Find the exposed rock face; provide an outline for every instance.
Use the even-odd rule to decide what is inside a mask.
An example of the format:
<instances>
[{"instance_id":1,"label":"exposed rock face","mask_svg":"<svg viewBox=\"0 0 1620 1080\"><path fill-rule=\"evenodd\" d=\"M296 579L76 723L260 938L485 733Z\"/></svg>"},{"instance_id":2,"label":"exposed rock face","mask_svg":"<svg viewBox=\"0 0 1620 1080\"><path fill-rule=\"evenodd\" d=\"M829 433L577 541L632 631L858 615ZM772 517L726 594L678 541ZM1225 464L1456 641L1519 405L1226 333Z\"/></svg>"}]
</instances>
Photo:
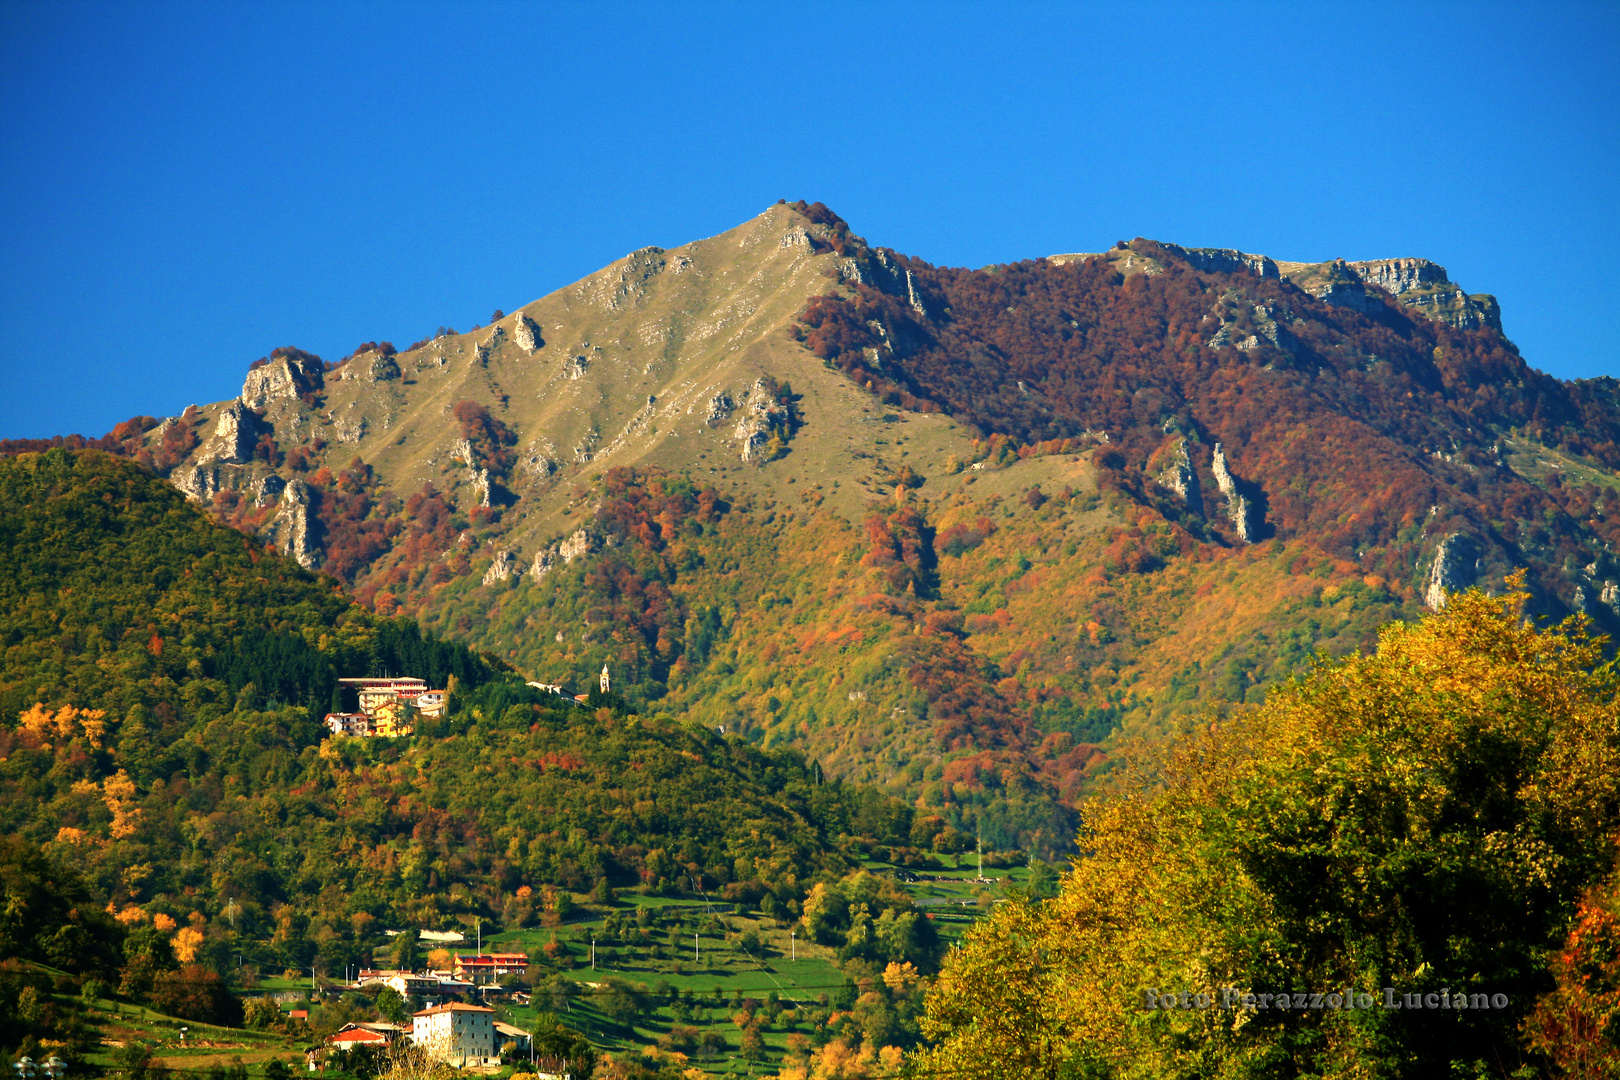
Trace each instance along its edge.
<instances>
[{"instance_id":1,"label":"exposed rock face","mask_svg":"<svg viewBox=\"0 0 1620 1080\"><path fill-rule=\"evenodd\" d=\"M1617 613L1620 613L1620 585L1613 581L1606 581L1603 585L1599 597L1599 601Z\"/></svg>"},{"instance_id":2,"label":"exposed rock face","mask_svg":"<svg viewBox=\"0 0 1620 1080\"><path fill-rule=\"evenodd\" d=\"M811 246L811 239L808 233L800 226L792 226L782 236L779 246L784 249L798 247L808 250Z\"/></svg>"},{"instance_id":3,"label":"exposed rock face","mask_svg":"<svg viewBox=\"0 0 1620 1080\"><path fill-rule=\"evenodd\" d=\"M769 441L765 428L748 416L745 416L738 421L733 434L740 444L740 455L743 462L752 462L762 456L761 453Z\"/></svg>"},{"instance_id":4,"label":"exposed rock face","mask_svg":"<svg viewBox=\"0 0 1620 1080\"><path fill-rule=\"evenodd\" d=\"M708 404L705 422L709 427L715 427L724 422L731 414L735 406L729 394L724 391L720 391L711 398Z\"/></svg>"},{"instance_id":5,"label":"exposed rock face","mask_svg":"<svg viewBox=\"0 0 1620 1080\"><path fill-rule=\"evenodd\" d=\"M1237 479L1229 469L1222 445L1217 443L1213 451L1212 468L1218 487L1226 499L1228 514L1240 539L1245 543L1254 543L1258 528L1252 504L1238 489Z\"/></svg>"},{"instance_id":6,"label":"exposed rock face","mask_svg":"<svg viewBox=\"0 0 1620 1080\"><path fill-rule=\"evenodd\" d=\"M332 420L334 434L340 443L351 444L360 442L365 436L369 428L369 420L364 416L355 417L347 416L339 416Z\"/></svg>"},{"instance_id":7,"label":"exposed rock face","mask_svg":"<svg viewBox=\"0 0 1620 1080\"><path fill-rule=\"evenodd\" d=\"M764 452L770 440L770 429L783 420L782 412L763 380L757 380L743 395L745 401L733 431L733 437L739 444L741 459L746 463L766 460Z\"/></svg>"},{"instance_id":8,"label":"exposed rock face","mask_svg":"<svg viewBox=\"0 0 1620 1080\"><path fill-rule=\"evenodd\" d=\"M1188 508L1202 514L1203 507L1198 477L1188 454L1185 438L1179 441L1173 454L1165 469L1159 476L1159 483L1177 494Z\"/></svg>"},{"instance_id":9,"label":"exposed rock face","mask_svg":"<svg viewBox=\"0 0 1620 1080\"><path fill-rule=\"evenodd\" d=\"M1449 280L1445 268L1425 259L1404 258L1356 262L1346 264L1364 283L1386 290L1405 307L1413 309L1436 321L1461 329L1476 329L1487 327L1501 331L1500 308L1495 298L1487 294L1470 296Z\"/></svg>"},{"instance_id":10,"label":"exposed rock face","mask_svg":"<svg viewBox=\"0 0 1620 1080\"><path fill-rule=\"evenodd\" d=\"M1381 298L1368 293L1364 285L1360 282L1339 280L1308 290L1319 299L1332 306L1341 307L1370 315L1382 309L1384 304Z\"/></svg>"},{"instance_id":11,"label":"exposed rock face","mask_svg":"<svg viewBox=\"0 0 1620 1080\"><path fill-rule=\"evenodd\" d=\"M554 568L558 549L554 547L548 547L539 552L535 556L529 571L529 575L534 581L539 581Z\"/></svg>"},{"instance_id":12,"label":"exposed rock face","mask_svg":"<svg viewBox=\"0 0 1620 1080\"><path fill-rule=\"evenodd\" d=\"M1270 257L1245 253L1232 249L1194 248L1190 249L1162 242L1161 247L1183 259L1197 269L1207 272L1219 272L1226 273L1247 271L1263 278L1278 278L1280 274L1278 266Z\"/></svg>"},{"instance_id":13,"label":"exposed rock face","mask_svg":"<svg viewBox=\"0 0 1620 1080\"><path fill-rule=\"evenodd\" d=\"M191 501L207 502L220 488L219 468L206 465L178 468L171 476L171 482Z\"/></svg>"},{"instance_id":14,"label":"exposed rock face","mask_svg":"<svg viewBox=\"0 0 1620 1080\"><path fill-rule=\"evenodd\" d=\"M573 292L575 296L608 312L615 312L634 306L645 297L648 282L664 270L666 262L663 249L655 246L650 246L631 253L622 260L588 277L574 287Z\"/></svg>"},{"instance_id":15,"label":"exposed rock face","mask_svg":"<svg viewBox=\"0 0 1620 1080\"><path fill-rule=\"evenodd\" d=\"M565 366L565 372L568 378L575 380L582 378L586 373L589 366L588 358L583 355L575 355Z\"/></svg>"},{"instance_id":16,"label":"exposed rock face","mask_svg":"<svg viewBox=\"0 0 1620 1080\"><path fill-rule=\"evenodd\" d=\"M560 543L558 553L562 558L565 565L570 564L577 559L589 555L595 548L594 539L588 530L582 528Z\"/></svg>"},{"instance_id":17,"label":"exposed rock face","mask_svg":"<svg viewBox=\"0 0 1620 1080\"><path fill-rule=\"evenodd\" d=\"M1464 534L1452 534L1443 538L1437 547L1424 595L1426 605L1437 612L1446 606L1447 593L1469 588L1475 582L1478 556L1473 541Z\"/></svg>"},{"instance_id":18,"label":"exposed rock face","mask_svg":"<svg viewBox=\"0 0 1620 1080\"><path fill-rule=\"evenodd\" d=\"M1296 340L1284 324L1294 318L1291 313L1270 302L1250 303L1245 297L1229 292L1212 310L1212 314L1221 319L1221 325L1206 343L1211 348L1230 346L1242 350L1256 349L1264 341L1285 352L1293 354ZM1241 308L1246 306L1257 334L1237 331L1234 319L1242 314Z\"/></svg>"},{"instance_id":19,"label":"exposed rock face","mask_svg":"<svg viewBox=\"0 0 1620 1080\"><path fill-rule=\"evenodd\" d=\"M473 486L479 497L479 506L485 508L492 506L491 498L492 484L489 469L476 467L471 470L471 479Z\"/></svg>"},{"instance_id":20,"label":"exposed rock face","mask_svg":"<svg viewBox=\"0 0 1620 1080\"><path fill-rule=\"evenodd\" d=\"M258 426L258 417L239 400L233 402L221 412L217 420L214 434L197 457L198 465L212 462L243 463L250 460L257 440Z\"/></svg>"},{"instance_id":21,"label":"exposed rock face","mask_svg":"<svg viewBox=\"0 0 1620 1080\"><path fill-rule=\"evenodd\" d=\"M484 340L476 346L474 354L475 362L481 365L487 364L490 354L505 340L505 329L497 324L491 330Z\"/></svg>"},{"instance_id":22,"label":"exposed rock face","mask_svg":"<svg viewBox=\"0 0 1620 1080\"><path fill-rule=\"evenodd\" d=\"M285 481L278 475L274 473L266 473L254 487L255 506L260 507L266 506L276 501L286 487Z\"/></svg>"},{"instance_id":23,"label":"exposed rock face","mask_svg":"<svg viewBox=\"0 0 1620 1080\"><path fill-rule=\"evenodd\" d=\"M316 566L319 552L312 532L311 513L312 498L310 489L304 481L295 479L288 484L282 494L279 507L271 527L274 545L284 553L292 557L303 567L312 568Z\"/></svg>"},{"instance_id":24,"label":"exposed rock face","mask_svg":"<svg viewBox=\"0 0 1620 1080\"><path fill-rule=\"evenodd\" d=\"M453 441L451 452L452 460L460 460L471 468L476 466L477 464L471 444L468 439L463 438Z\"/></svg>"},{"instance_id":25,"label":"exposed rock face","mask_svg":"<svg viewBox=\"0 0 1620 1080\"><path fill-rule=\"evenodd\" d=\"M921 296L916 288L914 279L911 271L907 270L905 276L907 299L910 306L920 315L926 319L929 314Z\"/></svg>"},{"instance_id":26,"label":"exposed rock face","mask_svg":"<svg viewBox=\"0 0 1620 1080\"><path fill-rule=\"evenodd\" d=\"M1449 279L1444 268L1428 260L1405 258L1353 262L1333 261L1317 264L1285 263L1286 276L1306 292L1331 305L1375 316L1384 310L1388 296L1404 309L1460 329L1501 328L1499 304L1488 294L1469 295Z\"/></svg>"},{"instance_id":27,"label":"exposed rock face","mask_svg":"<svg viewBox=\"0 0 1620 1080\"><path fill-rule=\"evenodd\" d=\"M512 338L515 344L527 355L531 355L543 345L542 337L535 323L520 311L515 316Z\"/></svg>"},{"instance_id":28,"label":"exposed rock face","mask_svg":"<svg viewBox=\"0 0 1620 1080\"><path fill-rule=\"evenodd\" d=\"M517 562L515 554L511 550L502 549L496 551L493 561L482 579L482 585L487 586L499 582L505 582L511 578L516 568Z\"/></svg>"},{"instance_id":29,"label":"exposed rock face","mask_svg":"<svg viewBox=\"0 0 1620 1080\"><path fill-rule=\"evenodd\" d=\"M273 359L267 364L247 372L240 400L251 409L262 409L271 401L284 398L296 398L303 394L322 389L324 385L324 369L320 360L307 354L299 353L293 356L284 355Z\"/></svg>"}]
</instances>

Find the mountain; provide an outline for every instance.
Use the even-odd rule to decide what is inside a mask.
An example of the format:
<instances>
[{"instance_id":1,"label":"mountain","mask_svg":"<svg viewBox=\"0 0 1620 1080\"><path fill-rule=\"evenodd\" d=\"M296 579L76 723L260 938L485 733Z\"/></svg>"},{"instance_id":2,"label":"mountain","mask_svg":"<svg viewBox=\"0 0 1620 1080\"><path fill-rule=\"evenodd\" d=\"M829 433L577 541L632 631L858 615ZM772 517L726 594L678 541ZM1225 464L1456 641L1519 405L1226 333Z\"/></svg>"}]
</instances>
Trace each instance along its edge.
<instances>
[{"instance_id":1,"label":"mountain","mask_svg":"<svg viewBox=\"0 0 1620 1080\"><path fill-rule=\"evenodd\" d=\"M370 341L336 364L287 347L251 365L239 399L121 425L96 445L137 458L223 521L346 583L367 606L471 643L539 681L581 687L607 662L631 699L769 747L796 747L832 775L875 784L993 846L1059 851L1073 834L1072 805L1129 735L1158 735L1222 703L1254 702L1313 660L1369 648L1378 625L1444 604L1446 591L1477 583L1498 591L1513 568L1528 567L1532 611L1553 617L1577 610L1616 630L1620 388L1612 379L1562 382L1532 369L1503 334L1500 308L1423 259L1306 263L1136 239L1094 255L1061 255L975 270L941 267L868 243L825 206L780 203L728 233L669 250L647 248L469 333L440 332L405 349Z\"/></svg>"}]
</instances>

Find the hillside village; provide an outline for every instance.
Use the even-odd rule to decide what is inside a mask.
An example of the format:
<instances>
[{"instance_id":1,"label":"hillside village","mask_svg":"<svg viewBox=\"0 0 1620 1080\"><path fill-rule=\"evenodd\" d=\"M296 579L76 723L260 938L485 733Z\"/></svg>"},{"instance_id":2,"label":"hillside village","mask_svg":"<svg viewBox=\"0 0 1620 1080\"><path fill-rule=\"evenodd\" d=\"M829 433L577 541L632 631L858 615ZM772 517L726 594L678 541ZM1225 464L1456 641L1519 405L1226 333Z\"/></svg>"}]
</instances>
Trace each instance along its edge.
<instances>
[{"instance_id":1,"label":"hillside village","mask_svg":"<svg viewBox=\"0 0 1620 1080\"><path fill-rule=\"evenodd\" d=\"M382 1020L348 1023L326 1039L327 1051L345 1052L358 1048L384 1049L404 1040L427 1051L432 1057L458 1067L499 1065L503 1054L525 1056L530 1050L530 1032L496 1019L496 1010L482 1003L486 996L510 996L525 1004L528 996L514 993L499 980L524 973L530 962L526 953L484 953L481 949L474 954L452 953L449 967L418 972L392 969L363 969L346 989L376 992L384 988L394 991L402 1001L420 1000L425 1007L414 1012L405 1024Z\"/></svg>"}]
</instances>

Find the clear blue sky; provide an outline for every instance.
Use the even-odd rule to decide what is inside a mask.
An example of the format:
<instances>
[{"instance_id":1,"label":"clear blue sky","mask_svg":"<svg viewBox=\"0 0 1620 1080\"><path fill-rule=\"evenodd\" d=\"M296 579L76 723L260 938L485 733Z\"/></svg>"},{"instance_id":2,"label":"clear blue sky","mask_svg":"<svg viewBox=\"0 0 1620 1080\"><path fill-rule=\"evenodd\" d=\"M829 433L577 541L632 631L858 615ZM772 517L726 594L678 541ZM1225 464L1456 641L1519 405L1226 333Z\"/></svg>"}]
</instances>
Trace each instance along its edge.
<instances>
[{"instance_id":1,"label":"clear blue sky","mask_svg":"<svg viewBox=\"0 0 1620 1080\"><path fill-rule=\"evenodd\" d=\"M1520 4L693 4L0 3L0 437L104 432L121 419L234 396L250 361L288 343L335 360L369 338L408 344L444 323L462 329L556 289L641 245L671 246L728 229L781 197L826 201L870 241L953 266L1104 247L1135 235L1307 260L1417 255L1440 261L1467 290L1498 295L1507 332L1534 365L1565 378L1620 373L1615 297L1620 297L1620 6Z\"/></svg>"}]
</instances>

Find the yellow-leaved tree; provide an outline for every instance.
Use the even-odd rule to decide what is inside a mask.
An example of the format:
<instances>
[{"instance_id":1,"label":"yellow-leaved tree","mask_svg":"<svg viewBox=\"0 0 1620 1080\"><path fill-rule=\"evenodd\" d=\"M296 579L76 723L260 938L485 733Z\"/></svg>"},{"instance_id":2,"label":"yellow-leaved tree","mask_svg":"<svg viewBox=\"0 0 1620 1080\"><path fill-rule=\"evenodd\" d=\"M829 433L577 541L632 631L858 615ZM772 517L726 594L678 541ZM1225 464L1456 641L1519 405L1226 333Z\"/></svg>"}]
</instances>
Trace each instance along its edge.
<instances>
[{"instance_id":1,"label":"yellow-leaved tree","mask_svg":"<svg viewBox=\"0 0 1620 1080\"><path fill-rule=\"evenodd\" d=\"M1620 681L1582 618L1542 631L1520 618L1524 592L1497 597L1467 592L1421 623L1386 627L1375 655L1326 664L1253 709L1130 756L1132 772L1085 807L1079 855L1055 900L1006 902L948 958L928 1002L924 1030L936 1045L911 1064L918 1070L987 1078L1404 1076L1507 1075L1536 1061L1519 1028L1553 983L1547 957L1567 932L1581 894L1610 873L1620 821Z\"/></svg>"}]
</instances>

